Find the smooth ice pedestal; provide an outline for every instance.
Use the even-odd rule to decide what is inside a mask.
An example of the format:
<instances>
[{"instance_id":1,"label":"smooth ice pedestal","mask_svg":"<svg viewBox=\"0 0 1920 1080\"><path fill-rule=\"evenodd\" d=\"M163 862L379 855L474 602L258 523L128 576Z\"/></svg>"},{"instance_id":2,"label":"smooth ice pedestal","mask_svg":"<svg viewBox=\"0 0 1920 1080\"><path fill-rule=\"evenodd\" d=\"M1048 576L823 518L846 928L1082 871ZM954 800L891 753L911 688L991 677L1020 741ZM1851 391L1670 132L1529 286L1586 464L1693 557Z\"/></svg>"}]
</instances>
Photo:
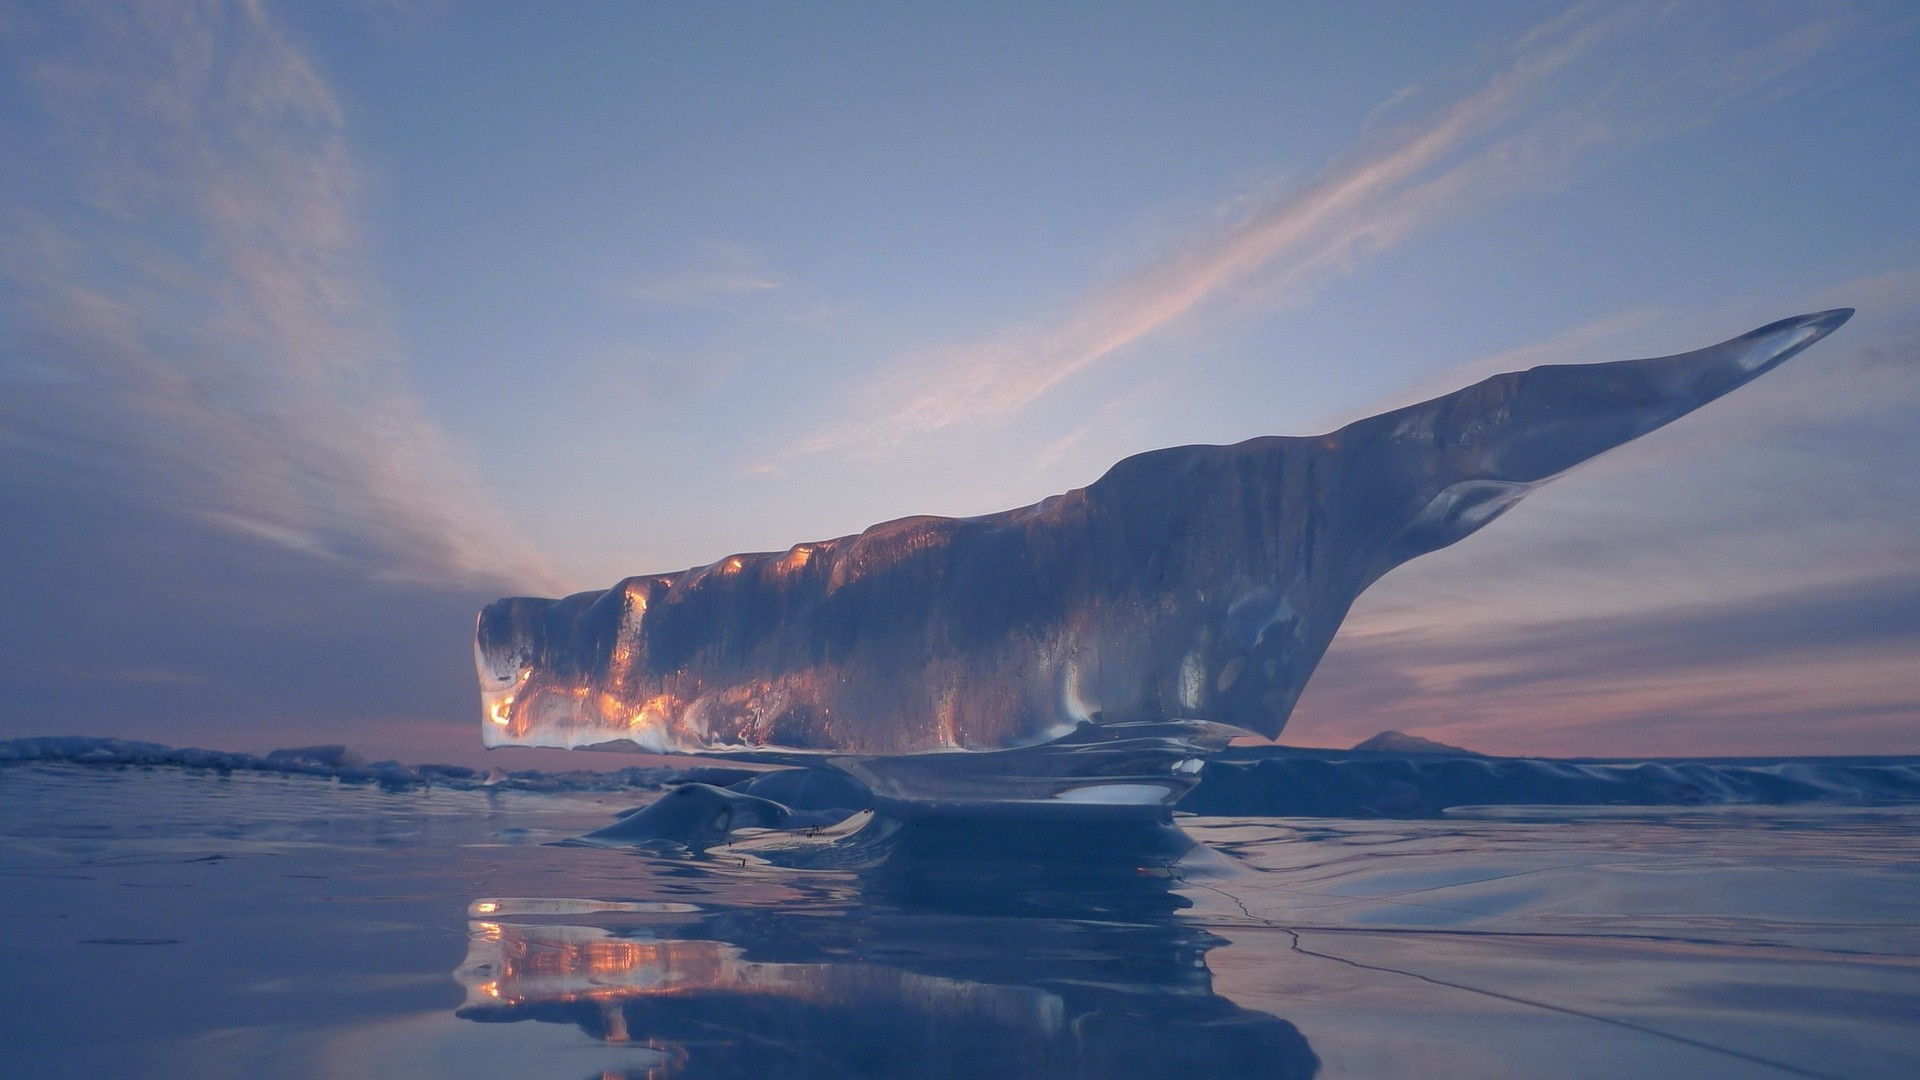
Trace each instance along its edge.
<instances>
[{"instance_id":1,"label":"smooth ice pedestal","mask_svg":"<svg viewBox=\"0 0 1920 1080\"><path fill-rule=\"evenodd\" d=\"M1783 320L1721 344L1679 356L1588 365L1551 365L1497 376L1449 395L1356 422L1322 437L1264 437L1229 446L1183 446L1127 457L1094 483L1024 508L973 518L913 517L876 525L858 535L733 557L683 572L629 578L611 589L558 599L503 598L480 613L476 644L486 744L615 748L836 766L866 783L883 802L978 809L1047 806L1062 811L1165 807L1196 782L1201 758L1241 731L1276 736L1356 595L1394 566L1476 532L1540 483L1731 391L1827 335L1853 313L1845 308Z\"/></svg>"}]
</instances>

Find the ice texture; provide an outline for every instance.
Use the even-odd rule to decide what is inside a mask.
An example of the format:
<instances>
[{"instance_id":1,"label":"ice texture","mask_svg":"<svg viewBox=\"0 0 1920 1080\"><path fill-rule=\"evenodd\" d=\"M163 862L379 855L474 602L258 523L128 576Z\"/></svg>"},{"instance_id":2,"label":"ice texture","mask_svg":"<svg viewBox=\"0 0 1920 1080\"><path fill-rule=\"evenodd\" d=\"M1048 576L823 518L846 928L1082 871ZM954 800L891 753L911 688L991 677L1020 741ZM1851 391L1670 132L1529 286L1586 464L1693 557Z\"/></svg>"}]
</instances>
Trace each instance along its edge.
<instances>
[{"instance_id":1,"label":"ice texture","mask_svg":"<svg viewBox=\"0 0 1920 1080\"><path fill-rule=\"evenodd\" d=\"M683 777L682 771L657 767L633 767L609 771L483 770L455 764L425 763L410 765L391 760L364 763L342 745L278 749L264 755L192 747L178 748L152 742L89 736L44 736L0 741L0 769L17 764L62 764L113 768L170 766L219 774L254 773L319 777L351 784L375 784L389 791L433 787L551 792L594 792L660 789L665 782Z\"/></svg>"},{"instance_id":2,"label":"ice texture","mask_svg":"<svg viewBox=\"0 0 1920 1080\"><path fill-rule=\"evenodd\" d=\"M1458 752L1241 746L1229 748L1206 762L1178 809L1211 816L1367 817L1424 818L1461 806L1881 806L1920 803L1920 756L1705 759L1581 759L1505 758ZM710 784L802 812L867 809L867 793L848 785L840 773L821 769L757 770L634 768L606 771L480 770L449 764L328 764L291 749L260 755L108 738L53 736L0 741L0 778L9 767L82 766L107 770L174 768L200 772L310 777L389 790L443 789L561 793L640 793ZM948 755L907 758L929 768L939 759L965 766L997 755Z\"/></svg>"},{"instance_id":3,"label":"ice texture","mask_svg":"<svg viewBox=\"0 0 1920 1080\"><path fill-rule=\"evenodd\" d=\"M1668 357L1585 365L1550 365L1496 376L1451 394L1358 421L1329 434L1161 449L1123 459L1093 484L1014 510L971 518L909 517L781 552L738 554L684 572L631 577L610 589L556 599L506 598L483 609L475 639L487 745L609 746L658 752L745 753L773 759L825 754L884 794L903 768L965 770L949 751L1044 750L1050 757L1012 769L977 763L987 787L1023 770L1045 776L1075 758L1146 757L1115 767L1092 801L1153 800L1134 775L1190 776L1200 765L1182 754L1220 744L1228 728L1277 736L1356 595L1396 565L1459 541L1508 510L1530 490L1596 455L1655 429L1755 378L1829 333L1853 313L1844 308L1783 320L1706 349ZM1191 778L1160 792L1176 798Z\"/></svg>"},{"instance_id":4,"label":"ice texture","mask_svg":"<svg viewBox=\"0 0 1920 1080\"><path fill-rule=\"evenodd\" d=\"M543 1077L1009 1077L1548 1076L1570 1080L1824 1076L1912 1080L1920 1069L1920 807L1521 813L1410 821L1183 819L1187 850L1122 829L863 828L858 835L755 833L703 855L671 849L615 851L545 843L601 824L628 799L446 790L392 792L317 776L46 762L0 763L0 887L13 932L0 936L5 1077L402 1077L425 1080ZM91 753L84 740L40 740L33 750Z\"/></svg>"}]
</instances>

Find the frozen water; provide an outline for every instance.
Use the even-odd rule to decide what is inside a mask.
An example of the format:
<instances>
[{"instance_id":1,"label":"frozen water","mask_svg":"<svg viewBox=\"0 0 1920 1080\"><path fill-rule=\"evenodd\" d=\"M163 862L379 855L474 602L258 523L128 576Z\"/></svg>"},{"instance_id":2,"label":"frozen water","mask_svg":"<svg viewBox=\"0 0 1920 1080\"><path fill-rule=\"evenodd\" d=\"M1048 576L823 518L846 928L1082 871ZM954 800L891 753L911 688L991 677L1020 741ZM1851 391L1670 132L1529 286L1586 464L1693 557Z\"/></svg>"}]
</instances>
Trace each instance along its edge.
<instances>
[{"instance_id":1,"label":"frozen water","mask_svg":"<svg viewBox=\"0 0 1920 1080\"><path fill-rule=\"evenodd\" d=\"M1230 446L1185 446L1128 457L1091 485L1006 513L963 519L911 517L783 552L735 555L686 572L629 578L609 590L556 599L504 598L480 614L476 646L487 745L612 746L661 752L746 753L781 760L825 754L888 798L1044 802L1091 787L1161 804L1189 788L1201 757L1238 730L1277 735L1356 594L1396 565L1476 532L1540 483L1725 394L1828 334L1852 313L1843 309L1784 320L1697 352L1655 359L1532 368L1311 438L1265 437Z\"/></svg>"},{"instance_id":2,"label":"frozen water","mask_svg":"<svg viewBox=\"0 0 1920 1080\"><path fill-rule=\"evenodd\" d=\"M196 748L177 748L153 742L89 736L43 736L0 741L0 767L19 762L54 762L106 766L178 766L224 774L244 772L316 776L356 783L376 783L387 788L441 787L552 791L601 791L637 788L658 790L664 780L679 775L680 770L638 767L606 771L482 770L454 764L426 763L411 766L390 760L367 763L341 745L278 749L264 755Z\"/></svg>"},{"instance_id":3,"label":"frozen water","mask_svg":"<svg viewBox=\"0 0 1920 1080\"><path fill-rule=\"evenodd\" d=\"M1436 817L1453 808L1476 806L1553 806L1870 805L1920 801L1920 759L1910 757L1620 760L1571 760L1487 757L1482 755L1249 747L1230 749L1207 763L1200 784L1180 802L1180 809L1202 814L1409 818Z\"/></svg>"},{"instance_id":4,"label":"frozen water","mask_svg":"<svg viewBox=\"0 0 1920 1080\"><path fill-rule=\"evenodd\" d=\"M1476 806L1866 806L1920 802L1920 758L1895 756L1738 759L1574 760L1499 757L1422 749L1381 752L1363 747L1347 751L1265 746L1236 747L1222 751L1198 772L1200 783L1177 805L1180 810L1201 814L1345 817L1433 817L1454 808ZM103 768L175 766L225 775L247 773L308 776L398 790L437 788L577 793L649 793L670 785L709 784L801 811L867 809L872 794L833 771L816 769L631 768L609 771L478 770L456 765L357 764L342 747L281 750L262 756L106 738L60 736L0 741L0 766L24 763L78 764ZM303 756L317 749L332 765Z\"/></svg>"},{"instance_id":5,"label":"frozen water","mask_svg":"<svg viewBox=\"0 0 1920 1080\"><path fill-rule=\"evenodd\" d=\"M28 762L0 767L0 972L0 1039L9 1076L376 1078L823 1076L1730 1077L1913 1077L1920 1068L1920 833L1915 807L1720 807L1392 820L1181 818L1194 847L1165 828L1042 823L1011 830L940 821L877 827L867 814L836 834L754 833L701 853L545 845L605 825L634 795L388 787L299 774Z\"/></svg>"}]
</instances>

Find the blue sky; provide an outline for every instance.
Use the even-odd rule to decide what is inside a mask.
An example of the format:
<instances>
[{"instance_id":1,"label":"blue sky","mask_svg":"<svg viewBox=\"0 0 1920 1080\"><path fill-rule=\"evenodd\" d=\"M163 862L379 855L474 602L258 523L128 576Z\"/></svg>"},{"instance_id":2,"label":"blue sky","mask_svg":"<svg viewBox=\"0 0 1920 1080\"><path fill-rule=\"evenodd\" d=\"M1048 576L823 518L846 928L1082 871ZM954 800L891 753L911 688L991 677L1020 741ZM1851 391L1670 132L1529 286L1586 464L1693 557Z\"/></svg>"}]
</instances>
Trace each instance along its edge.
<instances>
[{"instance_id":1,"label":"blue sky","mask_svg":"<svg viewBox=\"0 0 1920 1080\"><path fill-rule=\"evenodd\" d=\"M1794 313L1847 304L1861 313L1834 337L1743 393L1558 481L1483 535L1395 572L1362 599L1283 739L1344 745L1388 726L1494 751L1560 753L1920 752L1920 19L1906 3L1201 5L75 4L8 8L0 24L0 556L11 569L0 589L0 734L84 731L245 748L336 739L407 758L475 756L468 634L473 609L502 592L563 592L846 532L905 513L986 513L1089 482L1120 456L1160 446L1319 431L1507 369L1682 352Z\"/></svg>"}]
</instances>

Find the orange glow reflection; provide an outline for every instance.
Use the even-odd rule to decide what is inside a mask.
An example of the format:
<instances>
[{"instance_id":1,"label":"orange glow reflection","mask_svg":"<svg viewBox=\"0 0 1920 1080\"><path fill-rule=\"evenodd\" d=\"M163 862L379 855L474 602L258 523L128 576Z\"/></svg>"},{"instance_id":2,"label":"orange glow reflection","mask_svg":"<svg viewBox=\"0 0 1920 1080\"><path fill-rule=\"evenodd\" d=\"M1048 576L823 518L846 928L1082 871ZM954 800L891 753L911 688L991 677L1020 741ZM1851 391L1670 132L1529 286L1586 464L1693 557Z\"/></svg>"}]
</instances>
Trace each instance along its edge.
<instances>
[{"instance_id":1,"label":"orange glow reflection","mask_svg":"<svg viewBox=\"0 0 1920 1080\"><path fill-rule=\"evenodd\" d=\"M682 996L713 991L770 995L814 1002L842 1001L850 994L873 993L876 977L885 985L883 993L912 999L935 1011L994 1009L1044 1027L1058 1026L1062 1004L1054 994L1034 988L1001 987L863 964L781 963L747 960L742 949L721 941L623 936L649 932L584 926L473 922L467 960L453 975L467 991L467 1005L492 1007L557 1002L598 1002L610 1008L627 999Z\"/></svg>"}]
</instances>

